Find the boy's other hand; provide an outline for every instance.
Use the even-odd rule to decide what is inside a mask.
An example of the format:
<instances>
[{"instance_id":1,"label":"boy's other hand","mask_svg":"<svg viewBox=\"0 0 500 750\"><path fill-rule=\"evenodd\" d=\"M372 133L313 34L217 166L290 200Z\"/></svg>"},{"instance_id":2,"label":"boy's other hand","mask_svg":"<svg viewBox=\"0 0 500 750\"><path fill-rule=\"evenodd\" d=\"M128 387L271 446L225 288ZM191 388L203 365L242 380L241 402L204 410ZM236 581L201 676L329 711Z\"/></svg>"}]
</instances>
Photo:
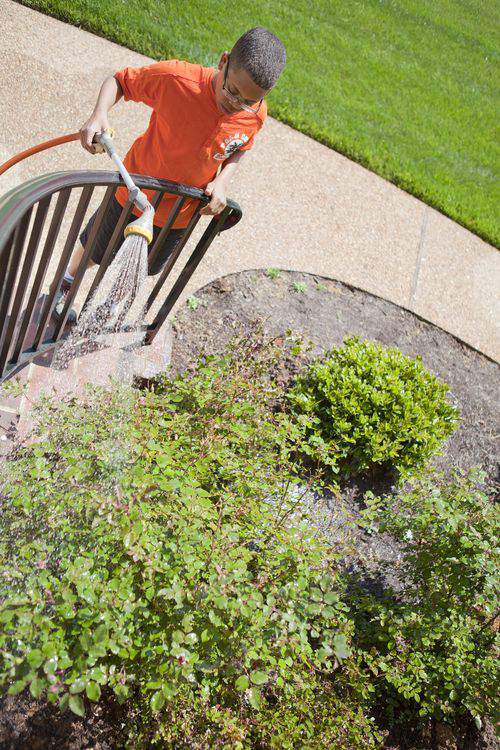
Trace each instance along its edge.
<instances>
[{"instance_id":1,"label":"boy's other hand","mask_svg":"<svg viewBox=\"0 0 500 750\"><path fill-rule=\"evenodd\" d=\"M92 154L96 154L95 146L92 142L95 135L105 132L109 127L108 118L103 114L98 116L92 115L79 130L81 144L83 148Z\"/></svg>"},{"instance_id":2,"label":"boy's other hand","mask_svg":"<svg viewBox=\"0 0 500 750\"><path fill-rule=\"evenodd\" d=\"M208 183L204 191L206 195L210 196L211 198L210 202L200 210L200 215L215 215L220 213L225 208L227 204L226 192L225 185L216 179L209 183Z\"/></svg>"}]
</instances>

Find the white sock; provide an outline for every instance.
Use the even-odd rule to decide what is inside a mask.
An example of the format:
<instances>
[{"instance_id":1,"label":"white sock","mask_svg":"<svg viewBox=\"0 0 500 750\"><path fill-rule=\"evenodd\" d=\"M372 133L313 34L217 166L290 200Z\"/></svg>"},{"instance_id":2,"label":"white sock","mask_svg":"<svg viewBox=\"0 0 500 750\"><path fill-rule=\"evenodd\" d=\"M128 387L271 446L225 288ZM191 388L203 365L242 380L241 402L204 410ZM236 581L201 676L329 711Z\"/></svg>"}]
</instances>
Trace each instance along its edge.
<instances>
[{"instance_id":1,"label":"white sock","mask_svg":"<svg viewBox=\"0 0 500 750\"><path fill-rule=\"evenodd\" d=\"M65 282L66 280L68 283L72 283L74 281L74 277L70 274L68 270L67 269L63 277Z\"/></svg>"}]
</instances>

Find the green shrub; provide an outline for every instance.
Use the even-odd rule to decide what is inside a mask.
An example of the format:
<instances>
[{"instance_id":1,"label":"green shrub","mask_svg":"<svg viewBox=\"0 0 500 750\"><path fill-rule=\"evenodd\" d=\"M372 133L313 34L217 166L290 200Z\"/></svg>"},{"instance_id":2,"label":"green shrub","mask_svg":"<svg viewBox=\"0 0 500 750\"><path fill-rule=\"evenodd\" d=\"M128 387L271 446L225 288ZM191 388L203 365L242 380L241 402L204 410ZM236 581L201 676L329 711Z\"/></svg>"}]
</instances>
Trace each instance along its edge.
<instances>
[{"instance_id":1,"label":"green shrub","mask_svg":"<svg viewBox=\"0 0 500 750\"><path fill-rule=\"evenodd\" d=\"M402 707L426 717L452 720L469 711L478 721L481 716L493 716L498 707L497 688L499 680L498 653L499 539L499 508L491 502L481 483L483 476L473 471L469 476L456 475L452 481L444 482L428 476L414 482L408 492L388 502L372 499L364 516L372 526L375 519L381 533L391 533L401 544L402 560L398 575L404 586L399 593L389 589L381 600L367 594L360 595L353 609L356 623L355 641L374 677L374 683L388 712Z\"/></svg>"},{"instance_id":2,"label":"green shrub","mask_svg":"<svg viewBox=\"0 0 500 750\"><path fill-rule=\"evenodd\" d=\"M353 699L348 691L342 695L333 687L331 678L307 676L303 678L302 684L289 691L289 695L281 694L273 705L269 701L256 718L251 735L256 747L272 748L274 750L293 750L297 748L306 748L310 750L324 750L332 748L336 750L374 750L382 747L382 735L376 726L373 718L368 718L363 711L359 702ZM353 681L360 681L357 673Z\"/></svg>"},{"instance_id":3,"label":"green shrub","mask_svg":"<svg viewBox=\"0 0 500 750\"><path fill-rule=\"evenodd\" d=\"M117 700L126 704L128 746L138 748L334 748L381 747L381 735L365 710L375 707L390 723L397 714L451 719L468 710L477 718L494 712L497 670L493 649L498 587L498 515L474 476L445 484L425 475L400 497L382 500L372 497L360 523L399 539L403 556L399 571L402 586L378 599L364 590L356 591L341 564L346 555L347 535L330 548L315 532L306 503L302 507L294 457L303 438L303 424L286 413L286 397L268 375L280 371L284 350L253 337L235 342L226 356L202 358L194 374L158 380L148 392L120 387L91 389L83 403L47 401L39 411L38 442L21 448L2 467L0 491L0 684L12 694L25 690L82 715L90 702Z\"/></svg>"},{"instance_id":4,"label":"green shrub","mask_svg":"<svg viewBox=\"0 0 500 750\"><path fill-rule=\"evenodd\" d=\"M403 355L397 348L388 348L352 337L347 339L342 347L329 350L324 357L313 362L306 373L298 377L289 394L290 407L305 431L302 453L328 467L333 473L348 476L371 469L378 465L392 466L404 474L420 468L454 430L457 419L457 410L446 401L448 387L433 375L425 371L420 358L412 359Z\"/></svg>"},{"instance_id":5,"label":"green shrub","mask_svg":"<svg viewBox=\"0 0 500 750\"><path fill-rule=\"evenodd\" d=\"M280 700L287 700L288 722L303 688L303 670L343 673L352 628L342 598L342 584L335 554L318 541L291 490L296 482L290 457L300 433L283 410L271 408L282 396L266 376L280 352L252 341L240 341L226 357L201 360L194 375L161 380L149 393L120 388L92 390L83 403L47 403L40 413L39 442L20 449L6 465L0 485L1 518L0 551L0 681L13 695L24 689L83 716L87 700L96 702L113 694L121 702L129 701L144 720L163 728L202 703L209 725L217 725L213 707L220 705L228 734L248 736L251 716ZM210 726L192 728L202 736Z\"/></svg>"},{"instance_id":6,"label":"green shrub","mask_svg":"<svg viewBox=\"0 0 500 750\"><path fill-rule=\"evenodd\" d=\"M372 718L368 718L348 692L340 695L331 678L315 674L303 667L297 666L296 679L283 690L268 692L268 698L258 711L248 704L238 707L208 704L193 692L184 690L165 706L160 721L154 725L147 718L137 725L131 736L132 747L165 748L187 748L195 750L217 747L233 750L256 748L260 750L291 750L295 748L306 748L310 750L355 750L360 749L374 750L382 747L382 737Z\"/></svg>"}]
</instances>

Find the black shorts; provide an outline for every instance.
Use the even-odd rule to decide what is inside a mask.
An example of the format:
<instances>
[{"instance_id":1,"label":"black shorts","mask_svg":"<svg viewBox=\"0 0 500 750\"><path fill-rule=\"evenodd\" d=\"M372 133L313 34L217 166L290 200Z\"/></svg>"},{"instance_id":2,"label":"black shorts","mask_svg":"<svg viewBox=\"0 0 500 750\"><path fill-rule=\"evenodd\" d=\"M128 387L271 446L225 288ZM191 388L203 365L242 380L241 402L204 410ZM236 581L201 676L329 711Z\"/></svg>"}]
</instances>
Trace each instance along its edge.
<instances>
[{"instance_id":1,"label":"black shorts","mask_svg":"<svg viewBox=\"0 0 500 750\"><path fill-rule=\"evenodd\" d=\"M95 263L100 264L103 258L105 251L122 211L122 207L113 195L94 242L94 246L91 257ZM177 246L185 230L181 229L171 229L167 235L148 273L150 275L158 274L171 254ZM81 244L85 247L99 208L91 217L79 237ZM123 236L119 238L110 257L114 258L124 239ZM153 243L149 246L151 249L161 230L161 227L153 226Z\"/></svg>"}]
</instances>

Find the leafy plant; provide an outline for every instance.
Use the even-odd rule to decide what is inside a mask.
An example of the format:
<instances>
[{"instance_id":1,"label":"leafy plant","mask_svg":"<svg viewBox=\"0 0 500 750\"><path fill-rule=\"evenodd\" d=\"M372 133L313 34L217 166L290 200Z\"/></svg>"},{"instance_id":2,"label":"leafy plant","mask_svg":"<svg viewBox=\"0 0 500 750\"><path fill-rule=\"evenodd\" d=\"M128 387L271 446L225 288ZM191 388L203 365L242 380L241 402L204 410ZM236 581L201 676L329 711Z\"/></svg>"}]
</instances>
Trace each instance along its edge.
<instances>
[{"instance_id":1,"label":"leafy plant","mask_svg":"<svg viewBox=\"0 0 500 750\"><path fill-rule=\"evenodd\" d=\"M452 481L445 482L430 475L413 482L405 493L399 497L370 504L367 514L370 525L376 516L380 533L389 533L400 542L402 559L398 574L403 587L399 593L388 587L382 600L361 592L353 608L356 625L355 639L372 674L379 696L389 713L413 710L421 716L452 720L469 710L480 726L480 716L493 716L498 709L497 687L499 678L498 649L499 547L499 512L482 485L484 478L478 471L468 475L456 474Z\"/></svg>"},{"instance_id":2,"label":"leafy plant","mask_svg":"<svg viewBox=\"0 0 500 750\"><path fill-rule=\"evenodd\" d=\"M306 747L312 750L367 748L374 750L382 747L382 734L377 728L373 718L368 718L355 698L346 690L339 693L332 680L298 665L296 679L281 690L269 690L267 700L257 709L251 706L247 692L243 693L241 705L234 707L204 700L192 690L181 687L175 699L167 702L158 720L153 724L145 713L137 716L133 726L129 730L130 747L167 748L188 747L193 750L204 750L210 747L225 747L237 750L256 748L260 750L285 750L289 748Z\"/></svg>"},{"instance_id":3,"label":"leafy plant","mask_svg":"<svg viewBox=\"0 0 500 750\"><path fill-rule=\"evenodd\" d=\"M4 382L0 386L0 399L2 396L14 398L18 398L25 394L27 387L27 383L13 378Z\"/></svg>"},{"instance_id":4,"label":"leafy plant","mask_svg":"<svg viewBox=\"0 0 500 750\"><path fill-rule=\"evenodd\" d=\"M277 697L276 701L269 701L260 712L253 726L251 735L255 747L264 747L276 750L292 750L296 748L308 748L308 750L325 750L332 747L338 750L351 750L355 748L364 748L368 750L382 747L382 734L378 729L373 718L368 718L362 709L360 704L349 691L339 694L332 684L332 680L319 675L303 674L300 683Z\"/></svg>"},{"instance_id":5,"label":"leafy plant","mask_svg":"<svg viewBox=\"0 0 500 750\"><path fill-rule=\"evenodd\" d=\"M82 716L91 703L114 700L126 704L129 747L318 748L381 748L382 736L366 710L375 707L387 723L408 715L452 720L469 710L478 721L494 712L498 668L494 653L498 613L498 514L476 474L446 483L424 473L396 498L367 497L360 523L372 534L392 535L400 544L399 588L388 587L380 598L355 585L343 566L347 551L347 536L328 546L317 530L295 460L309 428L308 446L328 459L327 444L313 443L321 412L287 412L288 397L272 378L303 348L290 332L270 342L254 332L234 340L224 356L201 356L194 373L160 378L146 392L120 386L90 389L82 401L45 399L33 415L37 418L36 441L21 447L2 466L0 489L0 683L11 695L25 690ZM352 431L341 422L340 435L370 435L361 407L378 408L379 423L386 436L404 420L443 432L454 424L455 412L443 399L447 389L396 350L380 366L380 352L351 339L318 381L333 404L335 392L352 419ZM320 471L310 474L307 489L322 486ZM415 461L416 445L397 459ZM410 393L419 406L413 413L406 403ZM440 418L431 422L429 403ZM429 432L425 449L438 438ZM340 406L327 408L339 419ZM386 403L382 384L392 398Z\"/></svg>"},{"instance_id":6,"label":"leafy plant","mask_svg":"<svg viewBox=\"0 0 500 750\"><path fill-rule=\"evenodd\" d=\"M269 268L266 270L266 274L269 278L274 279L278 278L281 274L281 270L274 268Z\"/></svg>"},{"instance_id":7,"label":"leafy plant","mask_svg":"<svg viewBox=\"0 0 500 750\"><path fill-rule=\"evenodd\" d=\"M267 375L283 350L249 338L236 343L226 357L202 357L194 374L160 379L148 393L120 388L91 390L83 403L47 402L40 412L38 442L22 447L6 465L1 484L0 591L0 681L13 695L27 688L35 698L43 697L82 716L88 701L96 702L112 694L120 701L138 705L143 719L165 727L165 717L178 715L184 705L220 706L231 715L250 716L284 694L292 707L294 686L301 690L303 672L342 671L349 660L351 624L347 618L336 554L315 537L297 495L291 455L300 432L283 410L274 408L283 397Z\"/></svg>"},{"instance_id":8,"label":"leafy plant","mask_svg":"<svg viewBox=\"0 0 500 750\"><path fill-rule=\"evenodd\" d=\"M187 305L189 309L194 311L195 310L199 307L201 300L194 295L191 295L187 300Z\"/></svg>"},{"instance_id":9,"label":"leafy plant","mask_svg":"<svg viewBox=\"0 0 500 750\"><path fill-rule=\"evenodd\" d=\"M293 282L292 287L295 292L300 293L305 293L307 290L307 285L303 282Z\"/></svg>"},{"instance_id":10,"label":"leafy plant","mask_svg":"<svg viewBox=\"0 0 500 750\"><path fill-rule=\"evenodd\" d=\"M422 467L432 454L436 452L456 427L457 411L446 399L449 387L424 369L421 358L412 359L403 355L397 348L386 348L378 344L352 337L346 339L343 346L326 351L324 358L314 360L306 373L298 377L288 396L291 409L304 431L304 440L301 451L305 456L319 460L333 473L346 476L372 469L377 465L393 466L404 475Z\"/></svg>"}]
</instances>

